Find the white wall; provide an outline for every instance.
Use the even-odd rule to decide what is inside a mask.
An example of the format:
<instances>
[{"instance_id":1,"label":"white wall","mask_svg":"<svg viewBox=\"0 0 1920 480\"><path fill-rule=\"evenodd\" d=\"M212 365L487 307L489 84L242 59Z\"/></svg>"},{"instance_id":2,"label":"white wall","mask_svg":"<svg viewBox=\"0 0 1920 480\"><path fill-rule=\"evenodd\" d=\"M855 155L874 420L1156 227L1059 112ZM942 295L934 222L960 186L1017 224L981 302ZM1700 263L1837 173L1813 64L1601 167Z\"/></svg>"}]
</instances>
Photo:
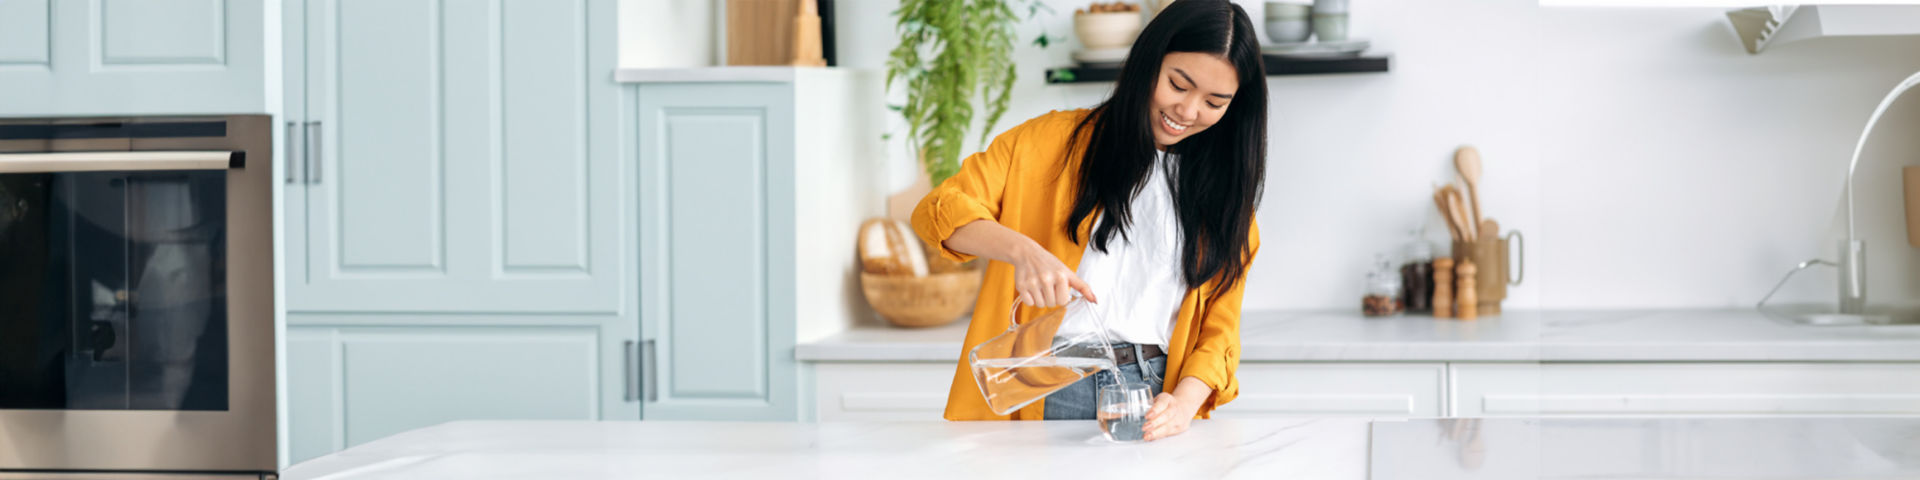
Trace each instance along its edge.
<instances>
[{"instance_id":1,"label":"white wall","mask_svg":"<svg viewBox=\"0 0 1920 480\"><path fill-rule=\"evenodd\" d=\"M618 64L624 68L688 67L714 65L718 60L718 27L725 17L721 2L712 0L618 0L620 54Z\"/></svg>"},{"instance_id":2,"label":"white wall","mask_svg":"<svg viewBox=\"0 0 1920 480\"><path fill-rule=\"evenodd\" d=\"M1486 160L1483 201L1489 215L1527 236L1527 284L1512 289L1508 308L1745 307L1758 299L1788 267L1807 258L1832 255L1844 166L1866 117L1891 85L1920 68L1920 37L1820 39L1775 46L1755 57L1741 49L1719 8L1541 8L1532 0L1361 0L1353 2L1352 32L1395 56L1389 74L1271 77L1270 173L1260 219L1266 243L1250 279L1246 308L1357 308L1363 271L1376 253L1399 251L1406 231L1425 225L1437 246L1446 235L1431 207L1430 186L1449 177L1451 152L1460 144L1476 144ZM1862 228L1869 243L1873 302L1920 303L1920 257L1904 241L1896 166L1920 163L1920 99L1908 99L1883 121L1862 165ZM1072 10L1086 1L1048 0L1056 12L1023 25L1016 59L1023 67L1011 110L996 132L1049 110L1088 107L1105 97L1110 84L1045 85L1043 68L1067 64L1072 43L1042 49L1026 43L1042 31L1070 36ZM880 69L894 40L891 0L839 0L836 5L842 66ZM1788 298L1831 301L1834 277L1829 270L1808 274L1789 287ZM916 168L897 139L889 150L889 177L896 188L910 184ZM1263 14L1261 2L1239 1L1257 19Z\"/></svg>"}]
</instances>

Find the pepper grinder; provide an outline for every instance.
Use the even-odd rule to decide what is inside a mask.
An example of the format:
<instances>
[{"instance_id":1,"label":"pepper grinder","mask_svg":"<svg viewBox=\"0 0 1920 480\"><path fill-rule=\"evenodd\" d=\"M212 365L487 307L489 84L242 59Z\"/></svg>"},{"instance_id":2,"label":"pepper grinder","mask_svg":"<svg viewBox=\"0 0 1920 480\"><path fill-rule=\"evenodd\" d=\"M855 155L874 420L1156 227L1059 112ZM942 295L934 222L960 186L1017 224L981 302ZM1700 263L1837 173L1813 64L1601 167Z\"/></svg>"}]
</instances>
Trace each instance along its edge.
<instances>
[{"instance_id":1,"label":"pepper grinder","mask_svg":"<svg viewBox=\"0 0 1920 480\"><path fill-rule=\"evenodd\" d=\"M1471 260L1461 260L1457 265L1455 274L1456 280L1456 303L1458 311L1457 317L1462 320L1473 320L1477 318L1477 300L1476 282L1477 268Z\"/></svg>"},{"instance_id":2,"label":"pepper grinder","mask_svg":"<svg viewBox=\"0 0 1920 480\"><path fill-rule=\"evenodd\" d=\"M1433 293L1431 305L1434 318L1451 318L1453 314L1453 279L1455 267L1453 258L1442 258L1433 259L1433 282L1432 289Z\"/></svg>"}]
</instances>

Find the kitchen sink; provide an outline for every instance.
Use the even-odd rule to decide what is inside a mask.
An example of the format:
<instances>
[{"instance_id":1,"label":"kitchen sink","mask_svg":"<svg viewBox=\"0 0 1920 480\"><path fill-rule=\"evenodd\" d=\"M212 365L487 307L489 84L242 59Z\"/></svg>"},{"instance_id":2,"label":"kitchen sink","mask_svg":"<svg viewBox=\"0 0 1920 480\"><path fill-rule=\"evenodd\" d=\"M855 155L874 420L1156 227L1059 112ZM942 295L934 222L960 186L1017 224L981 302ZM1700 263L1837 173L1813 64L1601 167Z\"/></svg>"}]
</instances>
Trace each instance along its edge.
<instances>
[{"instance_id":1,"label":"kitchen sink","mask_svg":"<svg viewBox=\"0 0 1920 480\"><path fill-rule=\"evenodd\" d=\"M1771 304L1759 308L1766 317L1792 324L1819 326L1860 325L1909 325L1920 326L1920 307L1868 306L1862 314L1840 314L1836 305L1805 303L1807 304Z\"/></svg>"}]
</instances>

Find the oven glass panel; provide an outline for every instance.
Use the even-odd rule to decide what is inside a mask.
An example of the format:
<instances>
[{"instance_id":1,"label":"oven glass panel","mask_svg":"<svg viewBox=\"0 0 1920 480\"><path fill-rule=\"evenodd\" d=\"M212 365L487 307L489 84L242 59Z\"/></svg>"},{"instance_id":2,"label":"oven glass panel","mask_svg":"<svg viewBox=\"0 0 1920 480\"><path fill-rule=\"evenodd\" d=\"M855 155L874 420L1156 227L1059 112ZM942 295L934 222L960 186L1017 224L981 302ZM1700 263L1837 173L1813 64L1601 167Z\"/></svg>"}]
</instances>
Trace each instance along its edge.
<instances>
[{"instance_id":1,"label":"oven glass panel","mask_svg":"<svg viewBox=\"0 0 1920 480\"><path fill-rule=\"evenodd\" d=\"M226 171L143 171L0 174L0 409L131 410L227 410L228 380L226 281Z\"/></svg>"}]
</instances>

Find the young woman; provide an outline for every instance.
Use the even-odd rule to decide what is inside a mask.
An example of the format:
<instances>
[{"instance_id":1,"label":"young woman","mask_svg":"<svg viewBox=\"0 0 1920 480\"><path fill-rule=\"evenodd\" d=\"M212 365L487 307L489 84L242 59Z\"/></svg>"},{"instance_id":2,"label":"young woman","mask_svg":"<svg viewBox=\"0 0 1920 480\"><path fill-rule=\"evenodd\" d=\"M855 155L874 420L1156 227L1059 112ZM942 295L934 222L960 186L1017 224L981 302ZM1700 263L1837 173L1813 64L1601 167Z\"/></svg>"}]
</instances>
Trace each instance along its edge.
<instances>
[{"instance_id":1,"label":"young woman","mask_svg":"<svg viewBox=\"0 0 1920 480\"><path fill-rule=\"evenodd\" d=\"M1246 272L1259 246L1254 216L1265 176L1266 86L1257 37L1246 12L1224 0L1183 0L1171 3L1146 26L1132 47L1111 98L1090 110L1056 111L1030 120L998 136L985 151L966 158L959 174L943 182L918 204L911 223L923 240L953 261L989 257L989 266L951 389L945 416L951 420L1020 419L1094 419L1096 385L1126 380L1146 383L1159 392L1145 426L1148 441L1178 433L1239 393L1234 373L1239 357L1238 322ZM993 414L978 391L964 353L1007 329L1006 313L1017 298L1025 305L1048 307L1066 304L1074 291L1097 303L1124 366L1087 378L1007 417Z\"/></svg>"}]
</instances>

